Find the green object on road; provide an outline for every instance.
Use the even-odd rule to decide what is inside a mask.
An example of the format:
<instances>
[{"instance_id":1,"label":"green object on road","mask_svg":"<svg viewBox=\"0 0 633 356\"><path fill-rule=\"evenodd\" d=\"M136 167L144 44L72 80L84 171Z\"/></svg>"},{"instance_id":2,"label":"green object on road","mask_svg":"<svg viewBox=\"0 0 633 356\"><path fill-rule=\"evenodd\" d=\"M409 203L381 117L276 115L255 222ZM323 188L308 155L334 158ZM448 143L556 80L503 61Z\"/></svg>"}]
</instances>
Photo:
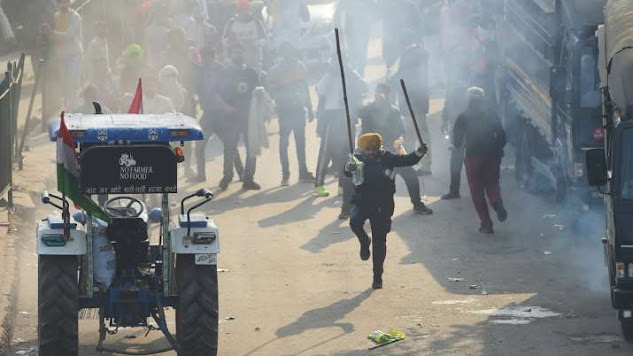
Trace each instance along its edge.
<instances>
[{"instance_id":1,"label":"green object on road","mask_svg":"<svg viewBox=\"0 0 633 356\"><path fill-rule=\"evenodd\" d=\"M384 345L404 340L407 337L404 333L395 329L391 329L389 332L385 333L379 330L374 331L367 337L378 345Z\"/></svg>"}]
</instances>

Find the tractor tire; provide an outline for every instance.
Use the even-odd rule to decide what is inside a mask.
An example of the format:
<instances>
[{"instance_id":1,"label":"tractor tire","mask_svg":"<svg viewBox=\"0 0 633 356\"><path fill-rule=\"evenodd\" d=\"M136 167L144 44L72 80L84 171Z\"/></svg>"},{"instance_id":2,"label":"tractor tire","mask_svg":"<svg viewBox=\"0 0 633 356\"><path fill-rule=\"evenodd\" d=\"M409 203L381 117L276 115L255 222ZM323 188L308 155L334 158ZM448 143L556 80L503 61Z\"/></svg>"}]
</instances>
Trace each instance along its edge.
<instances>
[{"instance_id":1,"label":"tractor tire","mask_svg":"<svg viewBox=\"0 0 633 356\"><path fill-rule=\"evenodd\" d=\"M633 343L633 321L629 320L621 320L621 328L624 339L629 343Z\"/></svg>"},{"instance_id":2,"label":"tractor tire","mask_svg":"<svg viewBox=\"0 0 633 356\"><path fill-rule=\"evenodd\" d=\"M79 301L78 278L78 265L77 256L52 256L40 255L39 259L38 274L38 322L39 356L78 356L78 333Z\"/></svg>"},{"instance_id":3,"label":"tractor tire","mask_svg":"<svg viewBox=\"0 0 633 356\"><path fill-rule=\"evenodd\" d=\"M195 265L194 255L178 255L176 263L176 274L178 290L178 302L176 310L176 337L179 345L178 356L217 356L218 346L218 278L216 265Z\"/></svg>"}]
</instances>

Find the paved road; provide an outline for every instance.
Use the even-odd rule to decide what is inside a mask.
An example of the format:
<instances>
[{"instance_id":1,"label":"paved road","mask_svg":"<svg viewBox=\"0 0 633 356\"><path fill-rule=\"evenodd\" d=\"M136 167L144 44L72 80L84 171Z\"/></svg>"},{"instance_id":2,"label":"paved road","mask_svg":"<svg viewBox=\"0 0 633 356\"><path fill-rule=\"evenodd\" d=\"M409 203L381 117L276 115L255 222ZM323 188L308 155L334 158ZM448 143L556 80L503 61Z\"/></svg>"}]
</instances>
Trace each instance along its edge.
<instances>
[{"instance_id":1,"label":"paved road","mask_svg":"<svg viewBox=\"0 0 633 356\"><path fill-rule=\"evenodd\" d=\"M339 197L314 198L311 185L295 184L286 188L277 187L281 178L274 132L271 148L261 158L257 177L264 189L259 192L245 192L235 183L206 210L222 229L222 253L217 267L230 270L220 274L220 355L517 355L626 355L633 351L620 337L615 312L610 308L599 238L600 216L589 216L583 219L582 233L573 233L570 222L547 198L528 195L513 183L510 157L504 163L503 190L510 214L509 222L497 226L497 235L484 236L477 233L477 220L464 185L462 201L438 202L448 183L446 143L439 136L441 98L432 102L431 130L436 138L432 145L435 161L434 176L424 179L423 186L429 204L437 213L432 217L413 216L403 182L399 181L393 233L389 235L384 290L371 291L371 265L358 259L358 245L346 224L336 219L340 205ZM28 350L36 345L36 260L32 225L20 240L20 281L15 350ZM406 341L369 353L367 335L374 330L402 329L408 336ZM108 341L132 347L157 347L164 344L155 331L146 338L142 332L122 331ZM96 355L97 321L88 317L80 322L82 355ZM221 168L218 142L212 143L208 176L217 182ZM42 164L52 166L52 144L42 144L32 149L32 155L42 155ZM309 152L317 152L317 140L310 135ZM381 76L377 67L370 70L375 80ZM336 185L331 180L328 187L334 194ZM316 158L311 155L310 162L313 168ZM185 185L182 190L196 189ZM556 224L564 225L561 232Z\"/></svg>"}]
</instances>

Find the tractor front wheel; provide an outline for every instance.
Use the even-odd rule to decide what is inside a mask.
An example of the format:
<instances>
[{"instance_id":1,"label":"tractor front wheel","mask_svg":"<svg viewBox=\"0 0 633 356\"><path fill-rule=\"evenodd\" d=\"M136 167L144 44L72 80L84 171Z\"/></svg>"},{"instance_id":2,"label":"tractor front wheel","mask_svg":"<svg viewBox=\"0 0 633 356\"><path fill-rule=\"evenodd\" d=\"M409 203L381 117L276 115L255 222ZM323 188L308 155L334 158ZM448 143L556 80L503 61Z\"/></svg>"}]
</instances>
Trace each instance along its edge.
<instances>
[{"instance_id":1,"label":"tractor front wheel","mask_svg":"<svg viewBox=\"0 0 633 356\"><path fill-rule=\"evenodd\" d=\"M195 265L194 255L178 255L176 263L176 274L179 300L176 310L176 335L179 345L178 356L195 356L199 355L216 356L218 348L218 278L216 265Z\"/></svg>"},{"instance_id":2,"label":"tractor front wheel","mask_svg":"<svg viewBox=\"0 0 633 356\"><path fill-rule=\"evenodd\" d=\"M39 356L78 356L78 315L79 311L78 270L77 256L56 256L40 255L38 269L38 312Z\"/></svg>"}]
</instances>

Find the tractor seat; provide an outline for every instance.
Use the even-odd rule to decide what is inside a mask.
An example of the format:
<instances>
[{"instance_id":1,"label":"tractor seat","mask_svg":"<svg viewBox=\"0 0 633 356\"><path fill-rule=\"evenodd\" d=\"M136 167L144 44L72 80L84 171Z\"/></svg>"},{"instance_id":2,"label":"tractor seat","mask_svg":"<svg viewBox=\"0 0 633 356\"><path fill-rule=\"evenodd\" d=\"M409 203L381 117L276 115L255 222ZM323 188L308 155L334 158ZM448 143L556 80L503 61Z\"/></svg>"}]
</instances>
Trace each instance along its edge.
<instances>
[{"instance_id":1,"label":"tractor seat","mask_svg":"<svg viewBox=\"0 0 633 356\"><path fill-rule=\"evenodd\" d=\"M140 242L148 240L149 236L148 234L146 221L142 218L113 218L107 229L107 233L108 237L111 241L118 242L135 241Z\"/></svg>"}]
</instances>

